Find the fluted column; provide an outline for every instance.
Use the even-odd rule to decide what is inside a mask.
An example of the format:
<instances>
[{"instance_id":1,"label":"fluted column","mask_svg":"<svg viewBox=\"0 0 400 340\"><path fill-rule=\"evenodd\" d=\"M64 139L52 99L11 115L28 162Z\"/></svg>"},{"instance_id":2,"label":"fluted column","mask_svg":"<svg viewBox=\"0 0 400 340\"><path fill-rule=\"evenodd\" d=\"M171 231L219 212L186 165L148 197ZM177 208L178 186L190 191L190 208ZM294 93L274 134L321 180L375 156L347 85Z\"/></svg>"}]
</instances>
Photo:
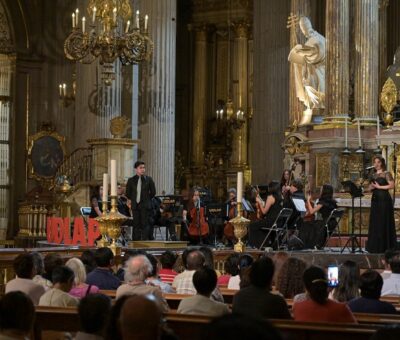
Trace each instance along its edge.
<instances>
[{"instance_id":1,"label":"fluted column","mask_svg":"<svg viewBox=\"0 0 400 340\"><path fill-rule=\"evenodd\" d=\"M376 118L378 107L379 75L379 0L355 0L355 45L356 50L355 91L355 116L360 119L363 124L376 122Z\"/></svg>"},{"instance_id":2,"label":"fluted column","mask_svg":"<svg viewBox=\"0 0 400 340\"><path fill-rule=\"evenodd\" d=\"M233 100L235 112L234 116L239 109L247 115L249 111L248 103L247 99L248 95L247 87L248 77L248 42L249 24L245 22L239 22L234 24L234 33L235 31L233 54ZM231 164L235 167L239 167L247 164L248 160L248 155L247 151L248 145L248 128L247 121L246 119L240 129L234 129L232 144Z\"/></svg>"},{"instance_id":3,"label":"fluted column","mask_svg":"<svg viewBox=\"0 0 400 340\"><path fill-rule=\"evenodd\" d=\"M154 43L154 51L150 62L142 68L140 102L139 138L140 142L140 158L146 162L147 172L154 179L158 195L165 191L168 195L174 192L174 169L175 147L175 71L176 49L176 0L141 0L139 4L140 13L149 15L149 34Z\"/></svg>"},{"instance_id":4,"label":"fluted column","mask_svg":"<svg viewBox=\"0 0 400 340\"><path fill-rule=\"evenodd\" d=\"M326 5L326 44L327 42L326 67L326 121L339 116L347 116L349 109L349 0L327 0Z\"/></svg>"},{"instance_id":5,"label":"fluted column","mask_svg":"<svg viewBox=\"0 0 400 340\"><path fill-rule=\"evenodd\" d=\"M192 165L196 167L201 166L204 161L205 139L206 115L206 106L207 74L206 70L207 66L207 27L198 27L195 31L195 57L194 80L193 118L192 119L192 150L191 155Z\"/></svg>"},{"instance_id":6,"label":"fluted column","mask_svg":"<svg viewBox=\"0 0 400 340\"><path fill-rule=\"evenodd\" d=\"M385 74L386 76L386 70L388 65L387 60L387 22L388 20L387 15L387 11L389 0L380 0L379 3L379 77L380 81L379 84L381 88L386 80Z\"/></svg>"},{"instance_id":7,"label":"fluted column","mask_svg":"<svg viewBox=\"0 0 400 340\"><path fill-rule=\"evenodd\" d=\"M295 80L294 68L293 64L290 64L289 83L289 123L292 124L296 120L300 122L305 108L302 102L300 102L296 95ZM310 0L291 0L291 12L299 19L303 16L311 17L311 7ZM306 40L304 36L300 30L299 25L297 25L295 30L290 29L290 50L297 44L304 44Z\"/></svg>"}]
</instances>

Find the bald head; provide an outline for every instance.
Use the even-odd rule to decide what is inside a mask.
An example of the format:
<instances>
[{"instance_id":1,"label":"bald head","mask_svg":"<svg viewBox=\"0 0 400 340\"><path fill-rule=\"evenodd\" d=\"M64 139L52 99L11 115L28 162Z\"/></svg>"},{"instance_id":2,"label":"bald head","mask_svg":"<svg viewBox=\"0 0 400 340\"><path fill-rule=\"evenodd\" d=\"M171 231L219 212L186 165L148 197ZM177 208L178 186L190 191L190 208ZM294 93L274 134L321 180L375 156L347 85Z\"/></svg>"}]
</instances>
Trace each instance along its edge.
<instances>
[{"instance_id":1,"label":"bald head","mask_svg":"<svg viewBox=\"0 0 400 340\"><path fill-rule=\"evenodd\" d=\"M145 281L152 271L152 266L150 262L146 256L142 255L138 255L128 259L125 265L125 281L129 282L132 281Z\"/></svg>"},{"instance_id":2,"label":"bald head","mask_svg":"<svg viewBox=\"0 0 400 340\"><path fill-rule=\"evenodd\" d=\"M121 331L123 340L138 339L158 339L160 335L160 328L162 317L162 312L155 301L153 296L140 296L136 295L128 298L125 302L121 310L120 321Z\"/></svg>"},{"instance_id":3,"label":"bald head","mask_svg":"<svg viewBox=\"0 0 400 340\"><path fill-rule=\"evenodd\" d=\"M186 262L187 270L197 270L201 269L204 265L205 261L205 257L204 257L203 253L197 250L193 250L195 251L190 252L187 256Z\"/></svg>"}]
</instances>

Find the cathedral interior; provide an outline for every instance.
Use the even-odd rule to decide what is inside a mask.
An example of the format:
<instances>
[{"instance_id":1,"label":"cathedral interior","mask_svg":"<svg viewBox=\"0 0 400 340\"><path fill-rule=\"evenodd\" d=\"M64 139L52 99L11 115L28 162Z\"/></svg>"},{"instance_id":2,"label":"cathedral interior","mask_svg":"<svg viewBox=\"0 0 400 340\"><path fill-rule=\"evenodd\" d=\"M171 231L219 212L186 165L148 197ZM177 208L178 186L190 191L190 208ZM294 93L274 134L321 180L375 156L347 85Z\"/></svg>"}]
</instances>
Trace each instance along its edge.
<instances>
[{"instance_id":1,"label":"cathedral interior","mask_svg":"<svg viewBox=\"0 0 400 340\"><path fill-rule=\"evenodd\" d=\"M225 201L228 188L236 186L237 172L243 172L245 185L264 185L274 179L279 180L284 169L291 168L311 192L317 192L324 183L332 183L343 207L349 207L351 199L342 192L341 181L351 180L367 186L363 174L375 153L382 154L396 180L396 191L400 192L398 157L400 138L399 108L400 96L400 1L393 0L66 0L0 0L0 240L6 240L18 235L45 236L44 222L48 216L76 216L81 206L88 206L92 188L101 183L112 159L117 160L117 179L123 185L133 174L133 163L139 159L146 163L147 174L155 180L157 194L183 194L194 186L208 188L216 200ZM368 228L368 198L366 194L362 212L357 210L364 227ZM343 232L347 230L348 217L342 220ZM396 223L400 228L400 213L396 210Z\"/></svg>"}]
</instances>

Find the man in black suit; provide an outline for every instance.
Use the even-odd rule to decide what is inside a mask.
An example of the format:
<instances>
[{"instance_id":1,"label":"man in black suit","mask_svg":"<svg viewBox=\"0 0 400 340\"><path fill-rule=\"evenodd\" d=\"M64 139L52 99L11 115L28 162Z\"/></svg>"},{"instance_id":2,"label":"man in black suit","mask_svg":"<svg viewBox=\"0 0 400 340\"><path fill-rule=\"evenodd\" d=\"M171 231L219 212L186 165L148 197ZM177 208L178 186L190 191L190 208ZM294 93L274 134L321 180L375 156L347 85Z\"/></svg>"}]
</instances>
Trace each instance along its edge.
<instances>
[{"instance_id":1,"label":"man in black suit","mask_svg":"<svg viewBox=\"0 0 400 340\"><path fill-rule=\"evenodd\" d=\"M149 240L153 238L152 231L152 227L149 222L152 211L152 204L151 202L156 193L155 185L153 180L150 176L145 176L145 163L142 161L137 161L134 166L135 167L136 175L130 178L127 183L126 190L126 195L130 203L133 217L133 231L132 240Z\"/></svg>"}]
</instances>

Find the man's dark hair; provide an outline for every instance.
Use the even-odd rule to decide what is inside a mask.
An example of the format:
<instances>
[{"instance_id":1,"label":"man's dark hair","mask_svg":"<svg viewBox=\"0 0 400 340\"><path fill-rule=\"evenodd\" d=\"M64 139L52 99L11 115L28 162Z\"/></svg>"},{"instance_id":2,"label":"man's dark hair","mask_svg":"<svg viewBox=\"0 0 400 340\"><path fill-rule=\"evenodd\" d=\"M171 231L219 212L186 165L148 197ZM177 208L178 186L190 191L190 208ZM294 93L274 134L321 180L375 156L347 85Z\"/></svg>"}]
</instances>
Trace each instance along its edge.
<instances>
[{"instance_id":1,"label":"man's dark hair","mask_svg":"<svg viewBox=\"0 0 400 340\"><path fill-rule=\"evenodd\" d=\"M400 274L400 254L395 254L397 255L393 256L389 262L392 273L396 274Z\"/></svg>"},{"instance_id":2,"label":"man's dark hair","mask_svg":"<svg viewBox=\"0 0 400 340\"><path fill-rule=\"evenodd\" d=\"M135 169L139 167L141 165L145 165L145 162L139 160L135 162L134 167Z\"/></svg>"},{"instance_id":3,"label":"man's dark hair","mask_svg":"<svg viewBox=\"0 0 400 340\"><path fill-rule=\"evenodd\" d=\"M54 284L59 283L63 284L64 283L68 283L72 281L70 280L73 280L75 276L73 271L68 267L63 265L63 266L56 267L53 271L52 276L52 281Z\"/></svg>"},{"instance_id":4,"label":"man's dark hair","mask_svg":"<svg viewBox=\"0 0 400 340\"><path fill-rule=\"evenodd\" d=\"M36 274L41 275L44 273L44 263L42 255L38 252L32 252L31 254L33 258L34 265L34 269Z\"/></svg>"},{"instance_id":5,"label":"man's dark hair","mask_svg":"<svg viewBox=\"0 0 400 340\"><path fill-rule=\"evenodd\" d=\"M34 263L33 257L31 254L25 253L21 254L16 257L13 263L13 267L16 274L19 278L30 279L33 277Z\"/></svg>"},{"instance_id":6,"label":"man's dark hair","mask_svg":"<svg viewBox=\"0 0 400 340\"><path fill-rule=\"evenodd\" d=\"M207 267L203 267L202 269L196 271L193 276L193 284L198 293L202 295L206 295L209 296L215 288L217 284L217 276L215 270L211 269Z\"/></svg>"},{"instance_id":7,"label":"man's dark hair","mask_svg":"<svg viewBox=\"0 0 400 340\"><path fill-rule=\"evenodd\" d=\"M31 331L33 324L35 313L35 309L32 301L27 295L20 291L13 291L15 292L10 292L4 295L0 301L0 328L3 330L16 330L28 333Z\"/></svg>"},{"instance_id":8,"label":"man's dark hair","mask_svg":"<svg viewBox=\"0 0 400 340\"><path fill-rule=\"evenodd\" d=\"M301 179L295 179L293 180L291 185L295 187L295 189L296 187L298 191L303 191L303 183Z\"/></svg>"},{"instance_id":9,"label":"man's dark hair","mask_svg":"<svg viewBox=\"0 0 400 340\"><path fill-rule=\"evenodd\" d=\"M160 258L160 262L162 266L162 268L167 269L172 269L175 264L177 257L175 253L171 251L167 250L162 254Z\"/></svg>"},{"instance_id":10,"label":"man's dark hair","mask_svg":"<svg viewBox=\"0 0 400 340\"><path fill-rule=\"evenodd\" d=\"M158 261L156 257L154 255L150 254L146 254L145 256L147 257L150 262L152 266L152 272L150 273L149 274L150 277L154 277L157 276L158 268Z\"/></svg>"},{"instance_id":11,"label":"man's dark hair","mask_svg":"<svg viewBox=\"0 0 400 340\"><path fill-rule=\"evenodd\" d=\"M257 287L262 288L271 288L272 279L274 274L274 264L271 258L267 257L263 257L255 261L252 265L250 271L250 280L251 284Z\"/></svg>"},{"instance_id":12,"label":"man's dark hair","mask_svg":"<svg viewBox=\"0 0 400 340\"><path fill-rule=\"evenodd\" d=\"M87 274L93 270L97 265L95 259L95 254L93 250L87 249L88 250L84 250L81 255L80 258L82 262L85 266L86 272Z\"/></svg>"},{"instance_id":13,"label":"man's dark hair","mask_svg":"<svg viewBox=\"0 0 400 340\"><path fill-rule=\"evenodd\" d=\"M198 250L192 250L187 254L186 261L186 269L189 270L196 270L200 269L204 266L205 262L205 259L203 253Z\"/></svg>"},{"instance_id":14,"label":"man's dark hair","mask_svg":"<svg viewBox=\"0 0 400 340\"><path fill-rule=\"evenodd\" d=\"M45 256L44 261L44 266L46 275L49 280L51 280L53 270L57 267L63 265L63 261L59 253L49 253Z\"/></svg>"},{"instance_id":15,"label":"man's dark hair","mask_svg":"<svg viewBox=\"0 0 400 340\"><path fill-rule=\"evenodd\" d=\"M114 257L114 256L111 250L107 247L101 247L103 248L98 248L95 252L95 260L98 267L106 267L110 266Z\"/></svg>"},{"instance_id":16,"label":"man's dark hair","mask_svg":"<svg viewBox=\"0 0 400 340\"><path fill-rule=\"evenodd\" d=\"M366 270L360 277L360 286L361 296L365 298L374 299L379 299L381 295L381 292L383 284L383 280L381 276L377 271L371 270Z\"/></svg>"},{"instance_id":17,"label":"man's dark hair","mask_svg":"<svg viewBox=\"0 0 400 340\"><path fill-rule=\"evenodd\" d=\"M384 255L384 259L387 264L389 264L390 261L394 256L399 255L399 251L398 251L394 249L389 249L385 251Z\"/></svg>"},{"instance_id":18,"label":"man's dark hair","mask_svg":"<svg viewBox=\"0 0 400 340\"><path fill-rule=\"evenodd\" d=\"M81 329L86 333L95 334L103 333L102 332L107 324L108 320L108 316L111 308L111 302L110 298L102 294L89 294L81 300L78 307L78 311Z\"/></svg>"},{"instance_id":19,"label":"man's dark hair","mask_svg":"<svg viewBox=\"0 0 400 340\"><path fill-rule=\"evenodd\" d=\"M199 251L203 254L205 259L205 263L204 265L211 269L214 269L214 258L213 253L210 247L204 246L203 246L199 248Z\"/></svg>"}]
</instances>

